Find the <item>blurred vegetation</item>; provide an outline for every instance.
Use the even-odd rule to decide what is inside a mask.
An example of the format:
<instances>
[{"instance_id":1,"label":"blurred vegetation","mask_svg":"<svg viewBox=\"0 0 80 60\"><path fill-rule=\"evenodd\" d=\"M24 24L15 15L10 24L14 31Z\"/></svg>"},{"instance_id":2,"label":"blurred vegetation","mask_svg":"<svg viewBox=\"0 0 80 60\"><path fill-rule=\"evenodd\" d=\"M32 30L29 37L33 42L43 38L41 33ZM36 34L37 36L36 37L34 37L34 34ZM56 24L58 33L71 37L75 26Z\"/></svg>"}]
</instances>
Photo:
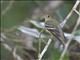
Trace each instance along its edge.
<instances>
[{"instance_id":1,"label":"blurred vegetation","mask_svg":"<svg viewBox=\"0 0 80 60\"><path fill-rule=\"evenodd\" d=\"M9 39L5 39L9 41L5 43L9 44L13 49L14 46L18 46L19 50L18 48L19 51L20 47L23 47L23 45L21 41L22 40L21 37L21 33L17 28L20 26L25 26L32 29L36 29L40 34L40 30L41 32L42 28L38 27L31 23L30 24L31 19L33 21L39 21L41 19L36 20L38 19L34 20L32 19L33 13L33 11L37 8L42 8L37 4L36 0L28 0L30 1L23 0L25 1L21 0L15 0L15 2L13 2L11 7L10 8L5 14L1 15L1 32L5 34L4 35ZM64 19L70 11L72 8L74 4L74 1L72 0L68 0L70 1L64 1L63 5L60 6L57 11L58 11L58 15L55 10L53 15L53 17L54 15L59 22L60 22L64 20ZM49 47L46 53L44 54L43 59L46 60L59 60L59 59L61 52L59 48L54 48L54 42L52 42ZM70 16L70 19L66 22L68 23L64 26L63 30L66 32L70 33L73 29L75 24L78 17L78 15L74 13L73 14L71 18ZM1 60L14 60L14 57L13 57L11 52L7 51L7 49L5 49L5 47L1 45L0 47L1 51ZM10 0L2 0L3 2L0 1L1 7L1 13L4 11L9 4L10 2ZM39 40L38 38L34 38L31 36L33 39L34 40L34 44L33 44L36 49L38 50L38 43L39 43L38 40ZM47 37L41 38L41 41L42 39L47 42L47 41L50 36L48 33L44 32L41 33ZM75 35L80 35L80 28L78 28L78 29L75 33ZM44 5L45 7L44 1L39 0L41 1L37 3L41 4L42 6ZM69 55L68 57L67 53L64 59L65 60L69 60ZM41 48L42 46L41 50L44 48L45 44L45 43L42 42L41 45L42 43ZM23 52L19 52L19 55L21 56L20 54ZM16 35L18 32L18 36ZM61 18L59 16L60 14ZM32 30L31 30L32 32L34 31ZM37 42L35 42L36 40Z\"/></svg>"}]
</instances>

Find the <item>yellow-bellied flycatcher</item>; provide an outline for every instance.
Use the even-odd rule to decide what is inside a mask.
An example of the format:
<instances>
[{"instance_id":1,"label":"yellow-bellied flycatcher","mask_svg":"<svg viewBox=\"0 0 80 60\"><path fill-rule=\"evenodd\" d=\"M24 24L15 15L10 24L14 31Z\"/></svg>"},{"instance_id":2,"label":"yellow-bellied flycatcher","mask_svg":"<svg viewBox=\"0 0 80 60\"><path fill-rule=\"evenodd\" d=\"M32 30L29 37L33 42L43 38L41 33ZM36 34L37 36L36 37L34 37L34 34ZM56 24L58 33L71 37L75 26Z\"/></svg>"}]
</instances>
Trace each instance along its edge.
<instances>
[{"instance_id":1,"label":"yellow-bellied flycatcher","mask_svg":"<svg viewBox=\"0 0 80 60\"><path fill-rule=\"evenodd\" d=\"M57 40L59 40L65 47L65 40L64 42L65 38L65 37L61 27L60 28L59 22L55 19L54 19L47 15L47 16L44 17L45 23L45 27L48 32L57 38Z\"/></svg>"}]
</instances>

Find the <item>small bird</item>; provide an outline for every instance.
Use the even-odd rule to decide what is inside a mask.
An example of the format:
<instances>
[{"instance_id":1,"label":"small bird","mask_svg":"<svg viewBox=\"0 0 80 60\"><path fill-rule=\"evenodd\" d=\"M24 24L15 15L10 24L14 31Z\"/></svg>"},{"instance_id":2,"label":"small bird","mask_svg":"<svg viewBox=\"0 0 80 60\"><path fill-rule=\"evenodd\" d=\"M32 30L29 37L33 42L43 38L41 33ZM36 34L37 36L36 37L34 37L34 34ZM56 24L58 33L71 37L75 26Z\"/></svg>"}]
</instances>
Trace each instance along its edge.
<instances>
[{"instance_id":1,"label":"small bird","mask_svg":"<svg viewBox=\"0 0 80 60\"><path fill-rule=\"evenodd\" d=\"M55 19L51 18L48 14L47 16L44 16L45 23L45 27L46 29L51 35L56 37L58 41L59 40L63 45L64 47L65 45L65 40L64 42L65 38L65 37L61 27L60 28L59 22Z\"/></svg>"}]
</instances>

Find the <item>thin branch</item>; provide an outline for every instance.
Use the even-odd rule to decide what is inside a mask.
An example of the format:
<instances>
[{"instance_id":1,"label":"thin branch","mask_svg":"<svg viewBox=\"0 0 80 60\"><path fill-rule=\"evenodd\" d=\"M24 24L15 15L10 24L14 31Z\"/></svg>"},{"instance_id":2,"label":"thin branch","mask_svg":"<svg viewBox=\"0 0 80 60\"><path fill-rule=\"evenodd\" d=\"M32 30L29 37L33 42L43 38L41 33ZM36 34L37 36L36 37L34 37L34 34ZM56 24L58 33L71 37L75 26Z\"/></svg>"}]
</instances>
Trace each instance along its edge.
<instances>
[{"instance_id":1,"label":"thin branch","mask_svg":"<svg viewBox=\"0 0 80 60\"><path fill-rule=\"evenodd\" d=\"M16 54L16 49L17 51L16 46L13 50L13 55L16 60L23 60L20 56Z\"/></svg>"},{"instance_id":2,"label":"thin branch","mask_svg":"<svg viewBox=\"0 0 80 60\"><path fill-rule=\"evenodd\" d=\"M12 56L18 60L23 60L20 56L16 54L16 46L14 49L6 43L3 42L6 40L3 40L7 38L6 37L3 33L1 33L1 37L2 41L1 39L1 44L10 52L14 55Z\"/></svg>"},{"instance_id":3,"label":"thin branch","mask_svg":"<svg viewBox=\"0 0 80 60\"><path fill-rule=\"evenodd\" d=\"M77 7L80 2L80 1L77 0L75 4L72 9L64 20L64 21L59 25L63 28L66 23L72 14L73 12Z\"/></svg>"},{"instance_id":4,"label":"thin branch","mask_svg":"<svg viewBox=\"0 0 80 60\"><path fill-rule=\"evenodd\" d=\"M80 17L80 13L75 9L74 10Z\"/></svg>"},{"instance_id":5,"label":"thin branch","mask_svg":"<svg viewBox=\"0 0 80 60\"><path fill-rule=\"evenodd\" d=\"M16 48L14 48L14 50L7 44L6 43L2 43L3 46L10 52L12 52L14 58L18 60L23 60L20 56L16 54Z\"/></svg>"},{"instance_id":6,"label":"thin branch","mask_svg":"<svg viewBox=\"0 0 80 60\"><path fill-rule=\"evenodd\" d=\"M77 35L73 37L73 40L76 40L79 44L80 42L80 35ZM68 33L64 33L64 35L69 41L69 38L73 35L69 33Z\"/></svg>"},{"instance_id":7,"label":"thin branch","mask_svg":"<svg viewBox=\"0 0 80 60\"><path fill-rule=\"evenodd\" d=\"M41 47L41 33L45 30L43 29L42 29L39 35L39 46L38 50L39 48L38 57L40 55Z\"/></svg>"},{"instance_id":8,"label":"thin branch","mask_svg":"<svg viewBox=\"0 0 80 60\"><path fill-rule=\"evenodd\" d=\"M71 34L73 35L71 37L66 44L64 49L61 55L60 60L64 60L63 59L66 53L70 43L71 43L72 39L74 36L74 34L76 30L80 23L80 15L75 26Z\"/></svg>"},{"instance_id":9,"label":"thin branch","mask_svg":"<svg viewBox=\"0 0 80 60\"><path fill-rule=\"evenodd\" d=\"M12 49L8 44L4 43L1 44L7 49L7 50L11 52L12 50Z\"/></svg>"},{"instance_id":10,"label":"thin branch","mask_svg":"<svg viewBox=\"0 0 80 60\"><path fill-rule=\"evenodd\" d=\"M13 0L9 1L5 1L10 3L8 5L1 13L1 15L4 15L12 6L15 1ZM3 2L3 1L2 0L2 2Z\"/></svg>"},{"instance_id":11,"label":"thin branch","mask_svg":"<svg viewBox=\"0 0 80 60\"><path fill-rule=\"evenodd\" d=\"M5 35L2 33L1 34L1 40L0 41L5 48L9 51L10 51L11 53L12 49L8 44L4 43L5 41L5 39L7 39Z\"/></svg>"},{"instance_id":12,"label":"thin branch","mask_svg":"<svg viewBox=\"0 0 80 60\"><path fill-rule=\"evenodd\" d=\"M52 40L50 39L49 39L46 45L43 50L39 56L38 60L41 60L44 54L47 50Z\"/></svg>"}]
</instances>

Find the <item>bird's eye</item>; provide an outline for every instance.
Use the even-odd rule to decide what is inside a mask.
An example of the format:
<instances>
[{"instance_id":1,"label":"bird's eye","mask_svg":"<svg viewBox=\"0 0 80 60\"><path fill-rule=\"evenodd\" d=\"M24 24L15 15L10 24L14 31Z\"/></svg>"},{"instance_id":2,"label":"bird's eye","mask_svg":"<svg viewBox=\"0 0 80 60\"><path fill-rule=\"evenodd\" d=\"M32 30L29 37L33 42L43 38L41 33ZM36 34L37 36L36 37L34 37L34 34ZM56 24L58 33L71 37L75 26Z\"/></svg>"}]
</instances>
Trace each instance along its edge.
<instances>
[{"instance_id":1,"label":"bird's eye","mask_svg":"<svg viewBox=\"0 0 80 60\"><path fill-rule=\"evenodd\" d=\"M49 18L51 16L48 15L47 17Z\"/></svg>"}]
</instances>

